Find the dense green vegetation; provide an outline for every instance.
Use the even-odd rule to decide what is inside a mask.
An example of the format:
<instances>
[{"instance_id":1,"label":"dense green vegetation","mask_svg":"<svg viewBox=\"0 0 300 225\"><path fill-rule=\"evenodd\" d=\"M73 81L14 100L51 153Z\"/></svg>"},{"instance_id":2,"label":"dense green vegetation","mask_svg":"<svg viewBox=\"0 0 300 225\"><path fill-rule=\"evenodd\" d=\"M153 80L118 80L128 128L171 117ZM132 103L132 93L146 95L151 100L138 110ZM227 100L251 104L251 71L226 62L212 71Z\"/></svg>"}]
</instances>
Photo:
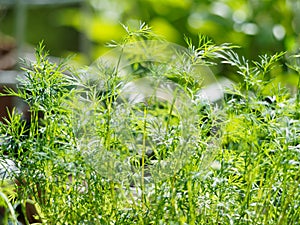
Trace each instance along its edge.
<instances>
[{"instance_id":1,"label":"dense green vegetation","mask_svg":"<svg viewBox=\"0 0 300 225\"><path fill-rule=\"evenodd\" d=\"M36 49L36 62L26 63L24 77L20 78L20 83L17 90L7 89L7 95L17 96L25 101L30 108L30 125L25 122L17 111L13 111L8 119L0 125L1 158L11 158L20 169L12 175L18 180L18 186L11 183L1 184L1 204L7 208L5 220L15 221L16 215L14 205L19 202L25 210L26 201L34 202L44 224L299 224L300 218L298 207L300 202L299 187L300 141L299 137L300 125L299 105L300 97L300 81L294 92L274 81L274 76L281 66L284 53L260 56L257 61L249 61L235 52L235 47L228 44L217 45L207 37L199 35L197 42L186 37L187 49L171 44L154 35L143 23L138 31L125 27L127 35L121 42L109 44L114 49L107 55L102 57L89 68L81 71L75 71L65 62L58 64L50 62L42 44ZM208 96L199 94L205 88L210 68L225 64L241 81L226 91L224 98L219 104L211 103ZM290 56L288 67L300 75L299 55ZM15 187L17 192L11 192L11 187Z\"/></svg>"}]
</instances>

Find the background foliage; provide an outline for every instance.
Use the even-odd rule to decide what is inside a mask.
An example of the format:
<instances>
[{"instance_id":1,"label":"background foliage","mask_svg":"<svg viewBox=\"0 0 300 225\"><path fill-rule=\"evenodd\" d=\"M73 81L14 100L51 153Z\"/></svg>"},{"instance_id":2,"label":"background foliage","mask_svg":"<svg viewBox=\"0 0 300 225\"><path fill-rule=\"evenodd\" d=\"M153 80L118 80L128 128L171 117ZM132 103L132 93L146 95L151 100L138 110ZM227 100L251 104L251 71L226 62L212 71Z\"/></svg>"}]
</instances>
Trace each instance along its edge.
<instances>
[{"instance_id":1,"label":"background foliage","mask_svg":"<svg viewBox=\"0 0 300 225\"><path fill-rule=\"evenodd\" d=\"M199 33L210 36L218 43L230 42L242 46L243 55L249 58L255 58L258 54L273 53L284 50L294 51L299 47L300 41L299 37L300 29L300 3L296 0L266 0L262 1L252 0L169 0L162 1L153 0L86 0L85 4L63 5L32 6L28 8L26 32L26 40L30 43L36 45L43 38L54 55L61 55L69 51L76 52L80 49L90 53L92 60L98 57L104 50L102 45L111 40L120 40L124 32L120 24L132 25L142 21L152 26L155 32L164 36L169 41L184 45L183 34L195 39ZM15 15L13 8L1 7L0 30L5 33L14 34L13 23ZM92 46L79 46L81 32L86 36Z\"/></svg>"}]
</instances>

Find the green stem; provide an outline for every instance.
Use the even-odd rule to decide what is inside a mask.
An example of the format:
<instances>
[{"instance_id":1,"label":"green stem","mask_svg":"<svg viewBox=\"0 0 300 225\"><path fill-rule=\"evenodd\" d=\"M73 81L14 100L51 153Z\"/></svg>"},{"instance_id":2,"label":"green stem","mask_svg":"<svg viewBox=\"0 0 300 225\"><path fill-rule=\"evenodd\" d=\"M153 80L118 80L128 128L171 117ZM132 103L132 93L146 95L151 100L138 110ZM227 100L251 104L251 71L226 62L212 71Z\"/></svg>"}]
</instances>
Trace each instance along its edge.
<instances>
[{"instance_id":1,"label":"green stem","mask_svg":"<svg viewBox=\"0 0 300 225\"><path fill-rule=\"evenodd\" d=\"M299 79L298 77L298 80L297 89L296 104L296 112L298 113L298 117L300 117L300 111L299 113L300 107L300 68L298 71L297 69Z\"/></svg>"},{"instance_id":2,"label":"green stem","mask_svg":"<svg viewBox=\"0 0 300 225\"><path fill-rule=\"evenodd\" d=\"M144 181L145 169L145 164L146 146L147 130L147 124L146 120L147 114L147 106L145 106L144 109L144 116L143 133L142 156L142 168L141 183L141 187L142 191L141 195L142 199L142 203L143 209L145 206L145 185Z\"/></svg>"},{"instance_id":3,"label":"green stem","mask_svg":"<svg viewBox=\"0 0 300 225\"><path fill-rule=\"evenodd\" d=\"M171 118L174 106L176 99L176 94L177 96L176 92L175 94L172 101L171 108L170 108L168 117L166 127L166 136L167 136L169 128Z\"/></svg>"},{"instance_id":4,"label":"green stem","mask_svg":"<svg viewBox=\"0 0 300 225\"><path fill-rule=\"evenodd\" d=\"M190 211L189 225L190 223L191 225L196 223L195 213L195 209L193 199L193 185L191 177L190 177L187 182L188 198L189 205Z\"/></svg>"}]
</instances>

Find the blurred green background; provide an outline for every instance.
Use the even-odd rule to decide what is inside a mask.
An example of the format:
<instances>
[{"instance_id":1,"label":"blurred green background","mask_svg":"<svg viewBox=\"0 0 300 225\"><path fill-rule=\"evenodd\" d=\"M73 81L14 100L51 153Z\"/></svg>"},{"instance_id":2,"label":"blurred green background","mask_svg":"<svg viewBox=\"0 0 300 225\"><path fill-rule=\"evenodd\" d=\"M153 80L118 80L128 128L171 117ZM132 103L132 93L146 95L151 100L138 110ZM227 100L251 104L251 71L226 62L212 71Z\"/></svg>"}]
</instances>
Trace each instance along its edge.
<instances>
[{"instance_id":1,"label":"blurred green background","mask_svg":"<svg viewBox=\"0 0 300 225\"><path fill-rule=\"evenodd\" d=\"M271 54L280 51L296 52L300 45L300 0L294 0L85 0L60 0L0 0L0 31L1 35L8 35L16 38L17 42L23 42L34 47L43 39L52 56L64 57L76 52L75 60L82 64L88 64L108 50L104 45L111 40L120 40L125 33L121 23L136 28L140 22L145 22L152 27L154 32L164 37L169 41L184 45L184 35L196 40L198 33L209 35L217 44L230 43L241 46L239 53L250 59L257 59L259 54ZM22 1L22 10L16 5ZM19 12L23 12L21 18ZM22 47L27 46L23 43ZM21 43L17 43L18 47Z\"/></svg>"}]
</instances>

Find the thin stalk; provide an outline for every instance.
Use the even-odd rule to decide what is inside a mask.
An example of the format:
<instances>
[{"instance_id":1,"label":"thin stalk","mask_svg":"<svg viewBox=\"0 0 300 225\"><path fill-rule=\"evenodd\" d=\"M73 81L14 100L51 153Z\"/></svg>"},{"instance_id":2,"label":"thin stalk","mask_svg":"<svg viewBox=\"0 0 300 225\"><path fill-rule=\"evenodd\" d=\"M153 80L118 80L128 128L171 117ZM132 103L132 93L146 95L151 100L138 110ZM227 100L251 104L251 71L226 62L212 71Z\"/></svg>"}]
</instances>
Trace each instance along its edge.
<instances>
[{"instance_id":1,"label":"thin stalk","mask_svg":"<svg viewBox=\"0 0 300 225\"><path fill-rule=\"evenodd\" d=\"M106 149L109 149L110 147L110 129L111 113L111 103L109 99L107 101L107 112L106 127L105 141L105 145Z\"/></svg>"},{"instance_id":2,"label":"thin stalk","mask_svg":"<svg viewBox=\"0 0 300 225\"><path fill-rule=\"evenodd\" d=\"M300 68L298 71L297 69L299 79L298 77L298 80L297 89L296 104L296 112L298 112L298 119L300 116L300 111L299 113L300 107Z\"/></svg>"},{"instance_id":3,"label":"thin stalk","mask_svg":"<svg viewBox=\"0 0 300 225\"><path fill-rule=\"evenodd\" d=\"M192 225L196 223L195 213L195 209L193 199L193 193L192 180L190 177L187 182L188 197L189 207L190 214L189 223L190 224Z\"/></svg>"},{"instance_id":4,"label":"thin stalk","mask_svg":"<svg viewBox=\"0 0 300 225\"><path fill-rule=\"evenodd\" d=\"M110 210L111 210L110 217L112 220L115 215L116 214L112 211L117 209L117 204L115 190L115 186L113 181L110 181L110 188L111 196L112 206Z\"/></svg>"},{"instance_id":5,"label":"thin stalk","mask_svg":"<svg viewBox=\"0 0 300 225\"><path fill-rule=\"evenodd\" d=\"M144 117L143 132L143 136L142 153L142 159L141 161L142 163L141 167L142 165L141 186L141 191L142 191L141 195L142 201L142 206L144 210L145 208L145 185L144 181L145 169L145 162L146 148L147 130L147 124L146 120L147 116L147 106L145 106L144 109Z\"/></svg>"},{"instance_id":6,"label":"thin stalk","mask_svg":"<svg viewBox=\"0 0 300 225\"><path fill-rule=\"evenodd\" d=\"M173 98L172 101L171 107L169 111L167 122L166 127L166 132L165 130L167 136L169 128L169 127L172 113L174 108L174 106L176 99L176 93L175 93Z\"/></svg>"},{"instance_id":7,"label":"thin stalk","mask_svg":"<svg viewBox=\"0 0 300 225\"><path fill-rule=\"evenodd\" d=\"M121 50L120 56L119 56L115 67L111 78L113 79L113 86L110 86L107 81L107 85L106 90L111 90L112 92L108 98L106 100L107 111L106 130L105 145L109 150L110 146L110 138L111 140L110 133L110 129L111 115L111 111L112 103L114 100L115 91L116 83L116 78L118 74L118 71L123 53L123 47Z\"/></svg>"},{"instance_id":8,"label":"thin stalk","mask_svg":"<svg viewBox=\"0 0 300 225\"><path fill-rule=\"evenodd\" d=\"M175 184L176 179L176 175L174 171L174 175L172 177L171 182L170 180L171 184L171 203L170 203L172 208L174 211L172 213L172 217L175 221L176 218L175 215L177 215L177 207L178 209L176 202L176 193L177 195Z\"/></svg>"}]
</instances>

